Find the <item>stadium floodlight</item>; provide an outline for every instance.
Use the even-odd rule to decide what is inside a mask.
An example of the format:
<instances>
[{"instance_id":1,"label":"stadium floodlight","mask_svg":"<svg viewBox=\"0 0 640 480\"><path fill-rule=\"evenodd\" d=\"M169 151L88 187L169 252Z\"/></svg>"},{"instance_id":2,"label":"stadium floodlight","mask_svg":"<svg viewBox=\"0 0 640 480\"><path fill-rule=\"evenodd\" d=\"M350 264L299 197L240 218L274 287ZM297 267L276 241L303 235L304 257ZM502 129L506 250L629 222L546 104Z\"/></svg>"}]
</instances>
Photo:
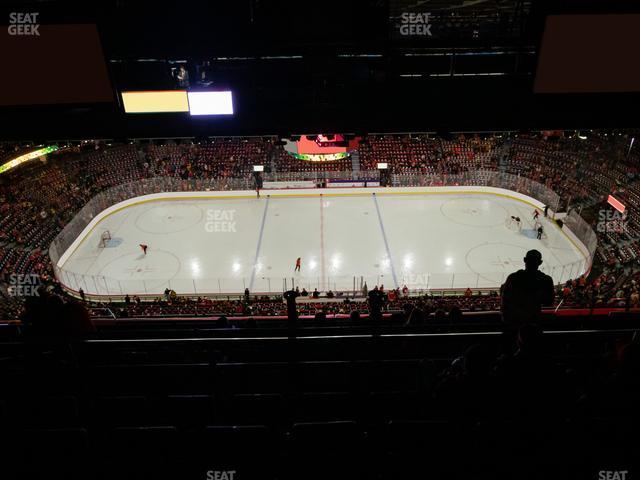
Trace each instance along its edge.
<instances>
[{"instance_id":1,"label":"stadium floodlight","mask_svg":"<svg viewBox=\"0 0 640 480\"><path fill-rule=\"evenodd\" d=\"M254 165L253 167L253 171L256 172L263 172L264 170L264 166L262 165Z\"/></svg>"},{"instance_id":2,"label":"stadium floodlight","mask_svg":"<svg viewBox=\"0 0 640 480\"><path fill-rule=\"evenodd\" d=\"M388 163L377 163L377 168L380 170L384 170L388 169Z\"/></svg>"}]
</instances>

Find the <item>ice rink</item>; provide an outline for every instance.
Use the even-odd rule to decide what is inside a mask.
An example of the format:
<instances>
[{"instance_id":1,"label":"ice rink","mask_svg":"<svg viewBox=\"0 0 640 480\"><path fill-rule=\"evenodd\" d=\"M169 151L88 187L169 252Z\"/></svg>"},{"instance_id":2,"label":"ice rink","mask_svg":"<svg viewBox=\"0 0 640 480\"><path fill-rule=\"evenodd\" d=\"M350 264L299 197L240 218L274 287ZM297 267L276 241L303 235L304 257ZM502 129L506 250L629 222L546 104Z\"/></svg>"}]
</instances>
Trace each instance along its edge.
<instances>
[{"instance_id":1,"label":"ice rink","mask_svg":"<svg viewBox=\"0 0 640 480\"><path fill-rule=\"evenodd\" d=\"M259 200L250 191L236 197L154 199L118 209L104 218L70 249L61 269L60 280L69 288L102 295L139 294L160 294L168 287L180 294L237 293L249 288L252 293L281 291L294 285L311 290L352 291L366 281L368 288L382 284L387 288L406 285L411 289L499 287L509 273L523 267L522 260L527 250L535 248L542 252L544 262L541 268L557 282L576 277L588 270L590 262L567 235L547 219L540 219L547 237L539 241L535 236L532 205L512 197L484 193L435 192L409 194L388 189L377 194L366 192L356 194L335 190L312 190L300 196L268 196L266 191ZM521 231L507 226L506 221L511 215L519 216L523 223ZM108 230L112 237L104 249L99 247L101 234ZM293 272L297 257L301 259L301 272ZM146 256L138 244L149 245Z\"/></svg>"}]
</instances>

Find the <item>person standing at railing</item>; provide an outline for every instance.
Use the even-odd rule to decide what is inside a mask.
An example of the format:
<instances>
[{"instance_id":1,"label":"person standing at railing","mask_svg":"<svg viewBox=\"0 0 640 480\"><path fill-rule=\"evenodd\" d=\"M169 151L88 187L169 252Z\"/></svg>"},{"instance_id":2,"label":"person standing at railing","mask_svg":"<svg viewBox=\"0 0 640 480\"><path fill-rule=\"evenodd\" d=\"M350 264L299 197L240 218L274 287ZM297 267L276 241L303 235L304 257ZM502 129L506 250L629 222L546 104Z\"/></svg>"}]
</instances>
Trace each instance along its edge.
<instances>
[{"instance_id":1,"label":"person standing at railing","mask_svg":"<svg viewBox=\"0 0 640 480\"><path fill-rule=\"evenodd\" d=\"M542 306L552 305L554 298L554 287L552 278L538 270L542 262L542 254L536 250L529 250L524 258L525 268L509 275L501 289L502 301L502 314L504 322L511 325L518 325L535 322L540 319Z\"/></svg>"}]
</instances>

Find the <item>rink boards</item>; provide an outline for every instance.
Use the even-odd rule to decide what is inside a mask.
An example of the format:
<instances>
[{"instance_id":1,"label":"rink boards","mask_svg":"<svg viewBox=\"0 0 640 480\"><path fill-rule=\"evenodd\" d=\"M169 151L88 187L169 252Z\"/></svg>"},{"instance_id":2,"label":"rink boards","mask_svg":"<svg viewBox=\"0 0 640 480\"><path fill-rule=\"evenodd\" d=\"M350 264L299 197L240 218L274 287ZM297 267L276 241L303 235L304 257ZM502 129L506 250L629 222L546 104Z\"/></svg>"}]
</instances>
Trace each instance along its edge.
<instances>
[{"instance_id":1,"label":"rink boards","mask_svg":"<svg viewBox=\"0 0 640 480\"><path fill-rule=\"evenodd\" d=\"M386 288L407 285L410 289L487 288L499 287L509 273L518 269L527 250L535 248L543 253L543 269L559 283L589 271L591 260L586 249L572 233L543 217L545 240L536 240L534 231L533 210L545 207L538 201L516 192L490 187L416 187L412 188L372 188L275 190L263 191L260 198L250 191L211 192L181 192L147 195L116 204L95 217L57 262L57 277L68 289L96 295L158 295L168 288L180 293L196 295L243 292L246 287L252 292L278 292L293 285L308 289L347 291L383 283ZM520 216L523 221L522 232L507 228L505 220L512 215ZM106 248L98 248L103 231L109 231L112 238ZM295 259L302 259L301 272L294 272ZM139 244L149 245L146 256Z\"/></svg>"}]
</instances>

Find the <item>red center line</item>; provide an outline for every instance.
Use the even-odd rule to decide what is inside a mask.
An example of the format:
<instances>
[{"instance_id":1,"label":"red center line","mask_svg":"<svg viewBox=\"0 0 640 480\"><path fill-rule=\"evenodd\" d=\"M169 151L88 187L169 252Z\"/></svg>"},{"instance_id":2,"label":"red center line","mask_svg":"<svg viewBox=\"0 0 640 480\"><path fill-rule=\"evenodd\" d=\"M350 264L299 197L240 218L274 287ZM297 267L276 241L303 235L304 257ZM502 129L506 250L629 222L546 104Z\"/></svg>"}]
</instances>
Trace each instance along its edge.
<instances>
[{"instance_id":1,"label":"red center line","mask_svg":"<svg viewBox=\"0 0 640 480\"><path fill-rule=\"evenodd\" d=\"M320 249L321 275L320 290L324 290L325 274L325 264L324 241L324 214L323 197L320 193Z\"/></svg>"}]
</instances>

